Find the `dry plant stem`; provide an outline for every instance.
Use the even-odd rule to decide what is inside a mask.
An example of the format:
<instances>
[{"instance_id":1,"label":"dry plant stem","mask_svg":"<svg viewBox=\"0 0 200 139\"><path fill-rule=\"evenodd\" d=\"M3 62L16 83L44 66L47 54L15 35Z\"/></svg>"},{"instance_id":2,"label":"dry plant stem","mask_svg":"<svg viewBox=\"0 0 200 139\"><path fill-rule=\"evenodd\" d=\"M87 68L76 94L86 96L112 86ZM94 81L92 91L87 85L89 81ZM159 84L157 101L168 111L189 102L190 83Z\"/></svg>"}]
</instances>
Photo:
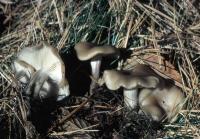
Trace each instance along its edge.
<instances>
[{"instance_id":1,"label":"dry plant stem","mask_svg":"<svg viewBox=\"0 0 200 139\"><path fill-rule=\"evenodd\" d=\"M107 109L112 110L116 108L113 106L114 107L110 106L96 105L95 105L94 108L99 109ZM75 105L73 106L65 107L65 109L68 109L66 110L76 108L81 106L79 105ZM84 105L84 108L88 108L90 106L88 105Z\"/></svg>"},{"instance_id":2,"label":"dry plant stem","mask_svg":"<svg viewBox=\"0 0 200 139\"><path fill-rule=\"evenodd\" d=\"M100 72L101 60L101 58L97 60L96 59L91 61L90 63L91 67L91 71L92 75L95 80L98 80ZM97 83L92 79L90 87L90 92L88 93L92 94L93 90L97 85Z\"/></svg>"},{"instance_id":3,"label":"dry plant stem","mask_svg":"<svg viewBox=\"0 0 200 139\"><path fill-rule=\"evenodd\" d=\"M12 4L15 3L9 0L0 0L0 3L7 4Z\"/></svg>"},{"instance_id":4,"label":"dry plant stem","mask_svg":"<svg viewBox=\"0 0 200 139\"><path fill-rule=\"evenodd\" d=\"M65 132L56 132L49 135L54 136L58 136L65 135L69 135L77 133L91 132L97 132L100 130L91 130L93 129L90 130L88 129L99 126L99 124L97 124L87 127L77 130Z\"/></svg>"},{"instance_id":5,"label":"dry plant stem","mask_svg":"<svg viewBox=\"0 0 200 139\"><path fill-rule=\"evenodd\" d=\"M127 90L129 89L124 89L123 93L124 97L124 102L125 106L129 108L130 109L135 109L138 103L138 98L137 100L138 93L138 89L133 89Z\"/></svg>"}]
</instances>

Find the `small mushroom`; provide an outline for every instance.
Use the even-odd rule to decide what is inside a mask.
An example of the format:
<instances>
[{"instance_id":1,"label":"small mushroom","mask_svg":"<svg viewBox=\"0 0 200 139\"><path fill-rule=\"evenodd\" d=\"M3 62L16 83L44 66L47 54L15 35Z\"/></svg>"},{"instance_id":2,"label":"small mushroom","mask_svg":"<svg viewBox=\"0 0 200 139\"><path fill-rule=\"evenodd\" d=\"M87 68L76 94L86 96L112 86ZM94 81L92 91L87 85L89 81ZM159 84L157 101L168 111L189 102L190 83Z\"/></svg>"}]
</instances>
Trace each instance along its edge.
<instances>
[{"instance_id":1,"label":"small mushroom","mask_svg":"<svg viewBox=\"0 0 200 139\"><path fill-rule=\"evenodd\" d=\"M109 70L105 70L103 74L103 79L108 89L112 90L116 90L122 87L124 88L123 92L124 96L124 100L125 104L128 108L135 109L138 104L138 97L137 99L138 93L138 88L155 88L159 82L159 78L158 80L155 76L150 76L136 75L131 72L132 71L127 71Z\"/></svg>"},{"instance_id":2,"label":"small mushroom","mask_svg":"<svg viewBox=\"0 0 200 139\"><path fill-rule=\"evenodd\" d=\"M127 106L131 109L136 108L136 106L140 106L140 110L139 113L143 112L151 116L154 121L158 121L159 122L167 119L169 122L173 122L175 120L178 113L183 106L185 98L185 97L182 91L176 86L175 86L171 80L163 78L158 74L149 66L141 64L137 64L132 71L122 71L110 70L104 71L103 78L104 81L109 90L116 90L120 87L124 87L124 101ZM135 90L136 88L140 88L139 91Z\"/></svg>"},{"instance_id":3,"label":"small mushroom","mask_svg":"<svg viewBox=\"0 0 200 139\"><path fill-rule=\"evenodd\" d=\"M95 78L93 79L97 79L99 78L100 70L101 63L102 57L109 56L118 56L119 54L119 50L117 48L110 46L96 46L95 44L86 42L81 42L77 44L76 44L75 48L74 48L76 52L77 56L80 59L78 60L85 61L89 60L91 61L90 64L91 64L92 76ZM91 84L91 89L93 89L95 84L95 83L93 80Z\"/></svg>"},{"instance_id":4,"label":"small mushroom","mask_svg":"<svg viewBox=\"0 0 200 139\"><path fill-rule=\"evenodd\" d=\"M18 55L17 59L13 62L13 67L15 74L19 80L19 81L27 84L30 80L29 86L28 84L27 94L31 94L31 92L28 92L34 90L35 93L40 95L41 96L49 96L49 94L47 95L42 94L42 90L46 89L47 91L45 92L53 92L57 94L57 101L61 100L66 97L70 94L69 89L69 85L67 80L65 77L65 67L63 62L56 48L50 46L45 42L44 42L40 44L40 45L32 47L27 47L21 50ZM57 84L58 88L59 88L57 92L54 89L53 86L57 86L54 84ZM50 91L49 89L53 89L55 91Z\"/></svg>"}]
</instances>

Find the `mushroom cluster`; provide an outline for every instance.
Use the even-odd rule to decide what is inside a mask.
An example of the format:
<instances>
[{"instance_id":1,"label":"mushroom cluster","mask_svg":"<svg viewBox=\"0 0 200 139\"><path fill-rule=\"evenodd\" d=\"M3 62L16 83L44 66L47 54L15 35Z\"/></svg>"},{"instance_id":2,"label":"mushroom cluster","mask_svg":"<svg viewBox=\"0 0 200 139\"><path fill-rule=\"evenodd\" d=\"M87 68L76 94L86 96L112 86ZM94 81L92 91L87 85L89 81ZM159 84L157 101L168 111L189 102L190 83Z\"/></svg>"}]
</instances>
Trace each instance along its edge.
<instances>
[{"instance_id":1,"label":"mushroom cluster","mask_svg":"<svg viewBox=\"0 0 200 139\"><path fill-rule=\"evenodd\" d=\"M101 81L106 84L107 88L111 90L116 90L123 86L124 103L127 108L132 110L133 109L137 110L139 107L139 113L143 112L151 117L155 121L161 122L159 121L167 120L171 122L175 120L178 113L182 107L185 99L184 95L180 88L174 85L173 81L164 78L157 73L149 66L142 64L137 64L132 71L128 71L110 70L106 70L103 72L103 76ZM118 56L121 54L117 48L110 46L97 46L94 44L85 42L81 42L75 46L75 50L79 59L83 61L86 60L91 60L92 75L95 79L99 79L101 60L103 56ZM90 93L93 91L91 91L95 86L95 82L93 81L90 88Z\"/></svg>"},{"instance_id":2,"label":"mushroom cluster","mask_svg":"<svg viewBox=\"0 0 200 139\"><path fill-rule=\"evenodd\" d=\"M161 76L148 65L141 64L137 64L132 70L105 70L103 73L102 79L108 89L113 90L118 90L119 88L123 88L124 101L124 105L129 109L134 109L140 113L144 113L151 116L154 121L160 122L164 120L168 120L170 122L174 121L178 113L182 107L184 103L185 97L182 91L169 79L164 78ZM65 77L65 68L64 64L59 55L58 51L54 48L45 43L43 43L37 46L25 48L19 53L17 59L13 62L13 67L15 74L19 81L28 85L25 93L35 98L40 99L52 97L56 98L58 101L61 100L70 94L69 90L69 86L68 82ZM119 49L112 46L97 46L91 43L83 42L79 42L74 48L79 59L79 60L84 61L90 60L92 75L95 80L98 80L100 73L100 69L102 57L111 56L111 57L120 55ZM92 91L96 86L96 82L92 81L90 88L90 94Z\"/></svg>"},{"instance_id":3,"label":"mushroom cluster","mask_svg":"<svg viewBox=\"0 0 200 139\"><path fill-rule=\"evenodd\" d=\"M100 68L102 59L104 57L108 57L119 56L119 50L116 48L112 46L106 45L108 46L98 46L92 43L85 42L81 42L77 44L76 44L74 48L76 52L78 58L82 61L90 60L91 70L92 75L95 80L98 80L100 72ZM90 89L90 95L91 93L93 88L95 88L96 83L92 80L91 86Z\"/></svg>"},{"instance_id":4,"label":"mushroom cluster","mask_svg":"<svg viewBox=\"0 0 200 139\"><path fill-rule=\"evenodd\" d=\"M133 70L129 71L109 70L104 70L102 80L106 85L108 89L112 90L116 90L122 87L123 88L124 102L125 106L129 109L135 109L136 111L139 106L139 113L145 112L144 113L151 116L154 121L159 121L167 120L171 122L175 120L176 116L182 107L185 99L184 95L180 89L174 85L172 81L164 78L157 73L149 66L142 64L137 64ZM95 79L99 79L101 60L103 56L115 56L115 55L119 56L120 52L117 48L110 46L97 46L91 43L82 42L75 45L75 50L79 59L83 61L87 60L91 60L92 75ZM90 88L90 93L93 91L91 91L95 86L95 82L93 81Z\"/></svg>"},{"instance_id":5,"label":"mushroom cluster","mask_svg":"<svg viewBox=\"0 0 200 139\"><path fill-rule=\"evenodd\" d=\"M26 94L31 96L35 99L41 99L56 98L57 101L59 101L65 98L65 97L69 96L70 92L69 91L69 87L67 79L65 77L65 67L63 62L59 55L58 51L54 48L50 46L46 42L42 42L40 45L32 47L27 47L21 50L18 55L17 59L14 62L12 66L17 79L22 83L27 84Z\"/></svg>"},{"instance_id":6,"label":"mushroom cluster","mask_svg":"<svg viewBox=\"0 0 200 139\"><path fill-rule=\"evenodd\" d=\"M170 121L168 122L172 122L175 120L178 113L182 107L185 98L184 95L180 89L176 86L168 79L166 79L162 77L153 70L150 66L142 64L137 64L134 68L133 70L129 71L107 70L105 70L103 76L103 80L108 88L108 89L112 90L116 90L123 86L124 90L124 102L128 109L135 109L138 105L139 107L139 113L145 112L144 113L151 116L154 121L160 122L166 120Z\"/></svg>"}]
</instances>

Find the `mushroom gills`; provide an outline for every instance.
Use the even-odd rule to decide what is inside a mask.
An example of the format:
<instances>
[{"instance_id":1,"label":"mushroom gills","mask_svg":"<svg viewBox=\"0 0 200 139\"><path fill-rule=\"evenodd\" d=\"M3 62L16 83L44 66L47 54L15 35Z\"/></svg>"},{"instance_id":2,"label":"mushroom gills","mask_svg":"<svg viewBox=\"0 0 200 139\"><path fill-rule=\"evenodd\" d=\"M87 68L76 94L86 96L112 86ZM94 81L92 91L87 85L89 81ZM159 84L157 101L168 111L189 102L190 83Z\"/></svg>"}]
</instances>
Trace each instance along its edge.
<instances>
[{"instance_id":1,"label":"mushroom gills","mask_svg":"<svg viewBox=\"0 0 200 139\"><path fill-rule=\"evenodd\" d=\"M32 96L34 100L35 99L37 100L48 99L55 99L58 94L55 92L58 92L59 88L58 86L51 77L48 76L46 72L44 72L41 70L40 70L36 72L31 79L31 80L26 91L26 94Z\"/></svg>"},{"instance_id":2,"label":"mushroom gills","mask_svg":"<svg viewBox=\"0 0 200 139\"><path fill-rule=\"evenodd\" d=\"M28 83L32 75L36 70L35 68L28 63L23 60L20 60L18 59L13 62L15 63L12 63L12 69L15 73L16 77L21 83L26 84Z\"/></svg>"},{"instance_id":3,"label":"mushroom gills","mask_svg":"<svg viewBox=\"0 0 200 139\"><path fill-rule=\"evenodd\" d=\"M27 95L31 95L32 92L35 97L37 97L40 95L44 97L54 95L54 94L58 95L57 101L59 101L63 99L68 96L69 96L70 92L69 89L69 85L65 77L65 67L63 62L56 48L52 47L45 42L42 42L42 43L36 46L23 48L19 53L17 58L13 63L13 69L16 76L21 83L30 84L27 86L26 93ZM45 94L45 93L49 93L50 94L46 95ZM42 95L39 93L43 92ZM54 91L52 95L51 93ZM55 89L52 88L55 87ZM65 82L64 84L62 83Z\"/></svg>"}]
</instances>

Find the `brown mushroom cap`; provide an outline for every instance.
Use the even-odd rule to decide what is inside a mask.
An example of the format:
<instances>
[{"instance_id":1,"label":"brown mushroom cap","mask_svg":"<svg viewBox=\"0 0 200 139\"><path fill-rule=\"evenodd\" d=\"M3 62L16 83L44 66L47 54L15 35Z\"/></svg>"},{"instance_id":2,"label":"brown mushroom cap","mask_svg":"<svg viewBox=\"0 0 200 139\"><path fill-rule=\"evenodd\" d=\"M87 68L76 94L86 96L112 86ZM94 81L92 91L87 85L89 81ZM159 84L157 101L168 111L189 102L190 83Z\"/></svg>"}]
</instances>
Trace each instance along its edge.
<instances>
[{"instance_id":1,"label":"brown mushroom cap","mask_svg":"<svg viewBox=\"0 0 200 139\"><path fill-rule=\"evenodd\" d=\"M110 46L102 46L100 47L95 45L91 43L83 42L79 42L81 43L76 44L74 48L77 54L77 56L80 60L84 61L86 60L93 59L105 56L112 56L117 55L119 54L119 50L117 48Z\"/></svg>"},{"instance_id":2,"label":"brown mushroom cap","mask_svg":"<svg viewBox=\"0 0 200 139\"><path fill-rule=\"evenodd\" d=\"M143 88L155 88L159 82L159 79L157 77L153 76L148 76L136 75L131 72L133 71L127 71L109 70L105 70L103 76L103 80L104 80L107 87L111 90L116 90L120 88L120 87L124 87L126 89Z\"/></svg>"}]
</instances>

